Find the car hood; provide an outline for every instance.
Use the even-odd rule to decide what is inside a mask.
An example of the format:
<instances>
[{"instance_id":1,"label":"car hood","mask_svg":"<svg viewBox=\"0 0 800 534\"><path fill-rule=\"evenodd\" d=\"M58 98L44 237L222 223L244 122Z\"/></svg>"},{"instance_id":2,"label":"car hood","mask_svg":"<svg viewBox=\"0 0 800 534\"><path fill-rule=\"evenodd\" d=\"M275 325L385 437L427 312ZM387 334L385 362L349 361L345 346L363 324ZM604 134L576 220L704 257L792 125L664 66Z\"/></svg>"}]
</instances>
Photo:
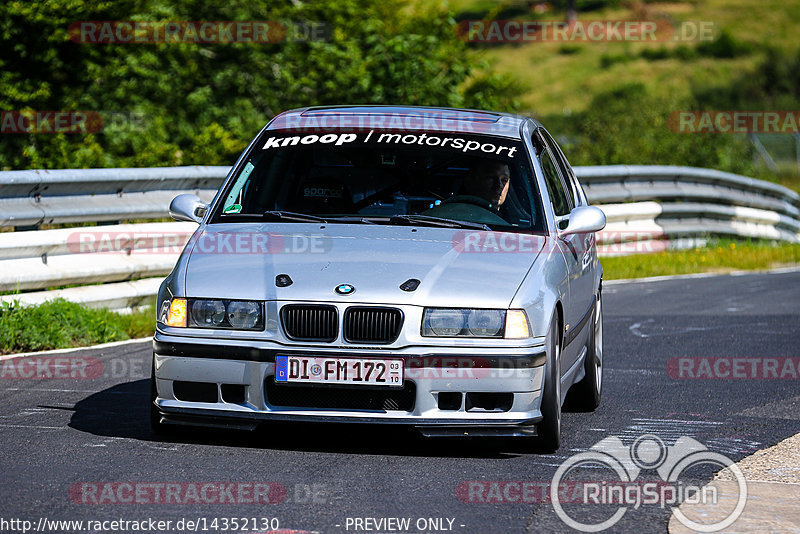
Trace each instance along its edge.
<instances>
[{"instance_id":1,"label":"car hood","mask_svg":"<svg viewBox=\"0 0 800 534\"><path fill-rule=\"evenodd\" d=\"M360 224L253 223L211 224L195 236L186 268L186 290L189 297L267 300L319 301L399 304L434 306L506 308L546 242L543 236L454 229ZM402 291L399 286L409 279L417 279L421 282L415 291ZM276 275L288 275L293 282L287 287L276 287ZM356 290L348 295L336 294L335 287L350 283Z\"/></svg>"}]
</instances>

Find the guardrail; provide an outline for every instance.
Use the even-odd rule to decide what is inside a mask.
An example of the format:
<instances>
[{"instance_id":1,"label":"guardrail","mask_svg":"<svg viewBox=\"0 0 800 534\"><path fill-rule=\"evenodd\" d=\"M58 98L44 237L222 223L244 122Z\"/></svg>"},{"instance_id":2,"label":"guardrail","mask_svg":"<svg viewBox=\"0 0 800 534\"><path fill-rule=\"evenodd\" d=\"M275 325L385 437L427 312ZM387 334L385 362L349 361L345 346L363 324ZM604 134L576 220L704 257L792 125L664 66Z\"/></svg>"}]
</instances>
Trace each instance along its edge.
<instances>
[{"instance_id":1,"label":"guardrail","mask_svg":"<svg viewBox=\"0 0 800 534\"><path fill-rule=\"evenodd\" d=\"M630 251L645 252L649 249L640 243L652 235L654 250L692 246L705 236L722 236L768 239L800 243L800 195L780 185L734 174L708 169L672 166L615 165L576 167L575 171L591 203L601 205L607 216L609 224L598 240L616 244L639 242L637 247L607 247L611 255Z\"/></svg>"},{"instance_id":2,"label":"guardrail","mask_svg":"<svg viewBox=\"0 0 800 534\"><path fill-rule=\"evenodd\" d=\"M169 202L178 194L192 192L208 202L213 196L230 168L223 166L189 166L183 167L107 169L31 170L0 172L0 226L31 227L53 224L116 221L128 219L149 219L167 217Z\"/></svg>"},{"instance_id":3,"label":"guardrail","mask_svg":"<svg viewBox=\"0 0 800 534\"><path fill-rule=\"evenodd\" d=\"M13 227L17 230L37 230L41 225L96 222L105 226L92 229L93 243L80 240L88 234L75 227L36 231L0 232L0 291L20 294L0 296L0 300L19 300L24 304L35 304L58 296L93 306L122 310L151 301L163 276L170 271L184 243L197 226L191 223L106 224L133 219L167 218L169 202L177 194L191 192L209 202L230 169L222 166L134 169L103 169L0 172L0 227ZM800 242L800 195L780 185L719 171L691 167L618 165L574 168L591 202L604 208L609 222L598 238L601 254L612 255L691 246L710 234ZM46 291L36 291L70 284L103 284Z\"/></svg>"}]
</instances>

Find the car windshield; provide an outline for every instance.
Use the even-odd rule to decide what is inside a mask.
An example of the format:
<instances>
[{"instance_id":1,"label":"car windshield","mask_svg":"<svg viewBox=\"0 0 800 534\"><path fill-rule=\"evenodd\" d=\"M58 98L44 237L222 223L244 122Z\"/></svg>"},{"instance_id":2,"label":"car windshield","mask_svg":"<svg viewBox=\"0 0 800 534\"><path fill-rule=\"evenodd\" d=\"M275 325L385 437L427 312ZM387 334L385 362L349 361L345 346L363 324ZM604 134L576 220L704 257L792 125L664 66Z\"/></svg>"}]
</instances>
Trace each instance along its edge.
<instances>
[{"instance_id":1,"label":"car windshield","mask_svg":"<svg viewBox=\"0 0 800 534\"><path fill-rule=\"evenodd\" d=\"M228 182L211 222L274 220L285 222L313 222L383 224L407 224L448 227L480 227L494 230L540 233L544 231L539 195L527 152L520 141L496 136L455 133L389 130L296 132L285 130L266 130L254 145L237 175Z\"/></svg>"}]
</instances>

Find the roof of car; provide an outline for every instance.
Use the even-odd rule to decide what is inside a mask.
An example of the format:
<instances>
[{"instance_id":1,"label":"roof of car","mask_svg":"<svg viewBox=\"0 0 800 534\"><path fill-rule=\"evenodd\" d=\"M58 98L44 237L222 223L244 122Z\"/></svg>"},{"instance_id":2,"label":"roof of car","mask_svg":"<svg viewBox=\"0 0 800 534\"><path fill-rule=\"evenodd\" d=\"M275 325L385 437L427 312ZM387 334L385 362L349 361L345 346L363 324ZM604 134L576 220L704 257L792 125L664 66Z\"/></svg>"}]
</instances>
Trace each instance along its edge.
<instances>
[{"instance_id":1,"label":"roof of car","mask_svg":"<svg viewBox=\"0 0 800 534\"><path fill-rule=\"evenodd\" d=\"M286 129L298 131L315 131L321 129L375 129L416 130L488 134L519 139L521 125L529 119L537 126L541 125L531 118L516 114L477 110L439 107L403 106L355 105L346 106L309 107L286 111L276 116L268 125L268 129Z\"/></svg>"}]
</instances>

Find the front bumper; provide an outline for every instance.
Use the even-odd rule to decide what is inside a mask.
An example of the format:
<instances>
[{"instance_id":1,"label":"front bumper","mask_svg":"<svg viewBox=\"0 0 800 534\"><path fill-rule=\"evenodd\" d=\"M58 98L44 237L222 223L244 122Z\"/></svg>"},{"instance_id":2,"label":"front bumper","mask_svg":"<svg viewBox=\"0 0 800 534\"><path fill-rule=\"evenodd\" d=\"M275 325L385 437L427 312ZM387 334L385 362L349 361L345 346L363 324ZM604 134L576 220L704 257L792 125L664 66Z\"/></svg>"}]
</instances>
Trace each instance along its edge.
<instances>
[{"instance_id":1,"label":"front bumper","mask_svg":"<svg viewBox=\"0 0 800 534\"><path fill-rule=\"evenodd\" d=\"M408 347L397 349L286 346L267 341L235 342L210 338L190 338L157 332L154 338L154 361L157 393L155 403L164 423L246 428L252 428L265 421L345 422L412 425L428 436L475 435L534 435L536 423L542 419L540 404L543 387L545 356L545 345L520 348ZM275 354L299 354L320 356L400 358L404 359L406 392L414 397L406 407L395 406L393 401L382 407L333 408L329 406L293 405L282 395L283 401L275 402L274 388L287 388L273 383ZM173 387L176 381L217 385L216 400L190 401L176 397ZM485 407L470 400L482 397L476 394L501 394L510 399L505 405ZM226 398L223 392L232 386L243 393L234 401ZM306 388L311 395L331 386L299 386ZM338 388L325 393L348 395L348 389ZM349 388L356 395L363 394L364 386ZM448 394L449 404L443 406L441 394ZM380 395L387 388L375 388Z\"/></svg>"}]
</instances>

